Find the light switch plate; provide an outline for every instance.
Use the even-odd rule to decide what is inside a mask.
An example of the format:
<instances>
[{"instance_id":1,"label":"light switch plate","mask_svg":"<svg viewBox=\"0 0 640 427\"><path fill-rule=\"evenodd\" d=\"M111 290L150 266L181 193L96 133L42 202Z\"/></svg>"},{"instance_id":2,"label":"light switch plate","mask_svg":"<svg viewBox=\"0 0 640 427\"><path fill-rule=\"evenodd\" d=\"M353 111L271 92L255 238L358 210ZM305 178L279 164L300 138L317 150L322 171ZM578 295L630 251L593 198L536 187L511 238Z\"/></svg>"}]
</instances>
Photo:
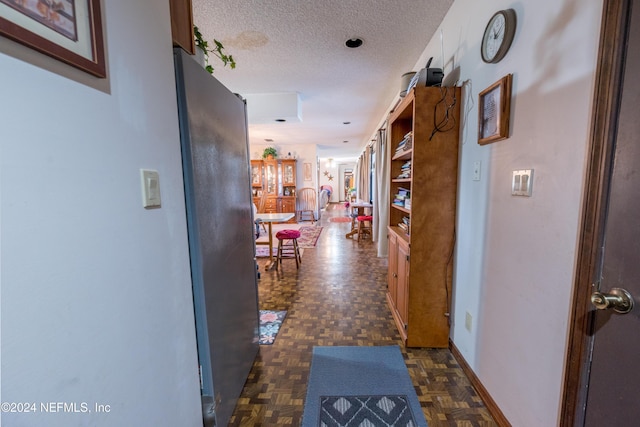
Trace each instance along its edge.
<instances>
[{"instance_id":1,"label":"light switch plate","mask_svg":"<svg viewBox=\"0 0 640 427\"><path fill-rule=\"evenodd\" d=\"M159 172L153 170L140 169L142 189L143 207L146 208L156 208L161 206L160 188L159 179Z\"/></svg>"},{"instance_id":2,"label":"light switch plate","mask_svg":"<svg viewBox=\"0 0 640 427\"><path fill-rule=\"evenodd\" d=\"M472 180L475 181L480 181L481 177L481 162L479 161L477 161L473 163L473 176Z\"/></svg>"},{"instance_id":3,"label":"light switch plate","mask_svg":"<svg viewBox=\"0 0 640 427\"><path fill-rule=\"evenodd\" d=\"M533 169L527 169L525 170L514 170L512 176L512 196L518 196L531 197L532 193L533 175Z\"/></svg>"}]
</instances>

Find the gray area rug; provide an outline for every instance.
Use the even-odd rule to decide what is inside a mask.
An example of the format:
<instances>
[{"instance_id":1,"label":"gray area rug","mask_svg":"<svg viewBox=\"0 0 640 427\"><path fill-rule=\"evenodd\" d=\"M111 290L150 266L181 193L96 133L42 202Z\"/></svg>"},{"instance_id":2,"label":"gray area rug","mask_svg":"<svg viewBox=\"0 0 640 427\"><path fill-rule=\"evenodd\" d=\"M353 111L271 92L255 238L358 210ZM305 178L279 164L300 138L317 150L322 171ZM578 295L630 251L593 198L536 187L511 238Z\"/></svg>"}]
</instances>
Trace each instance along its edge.
<instances>
[{"instance_id":1,"label":"gray area rug","mask_svg":"<svg viewBox=\"0 0 640 427\"><path fill-rule=\"evenodd\" d=\"M316 346L313 350L311 368L302 423L302 427L312 427L373 426L378 427L395 426L428 427L425 419L399 347L395 346L332 346L322 347Z\"/></svg>"}]
</instances>

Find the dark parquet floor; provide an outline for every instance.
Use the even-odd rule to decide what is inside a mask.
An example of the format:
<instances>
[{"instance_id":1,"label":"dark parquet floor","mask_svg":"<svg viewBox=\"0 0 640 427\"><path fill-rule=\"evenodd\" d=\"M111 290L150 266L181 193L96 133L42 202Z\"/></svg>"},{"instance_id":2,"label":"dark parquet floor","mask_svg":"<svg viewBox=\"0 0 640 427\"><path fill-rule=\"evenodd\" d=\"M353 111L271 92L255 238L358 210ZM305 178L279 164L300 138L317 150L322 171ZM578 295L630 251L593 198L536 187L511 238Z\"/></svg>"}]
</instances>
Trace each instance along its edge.
<instances>
[{"instance_id":1,"label":"dark parquet floor","mask_svg":"<svg viewBox=\"0 0 640 427\"><path fill-rule=\"evenodd\" d=\"M350 223L330 222L328 218L347 215L342 205L332 204L323 214L320 225L324 227L315 249L304 249L300 269L296 271L295 260L284 260L283 270L264 272L264 259L259 259L261 278L259 282L259 309L287 310L287 315L273 345L262 345L235 409L230 426L299 426L302 418L313 346L351 345L370 346L397 344L401 347L409 372L429 426L495 426L496 424L448 349L406 349L402 344L385 299L387 260L376 256L375 244L369 239L358 242L344 236L350 230Z\"/></svg>"}]
</instances>

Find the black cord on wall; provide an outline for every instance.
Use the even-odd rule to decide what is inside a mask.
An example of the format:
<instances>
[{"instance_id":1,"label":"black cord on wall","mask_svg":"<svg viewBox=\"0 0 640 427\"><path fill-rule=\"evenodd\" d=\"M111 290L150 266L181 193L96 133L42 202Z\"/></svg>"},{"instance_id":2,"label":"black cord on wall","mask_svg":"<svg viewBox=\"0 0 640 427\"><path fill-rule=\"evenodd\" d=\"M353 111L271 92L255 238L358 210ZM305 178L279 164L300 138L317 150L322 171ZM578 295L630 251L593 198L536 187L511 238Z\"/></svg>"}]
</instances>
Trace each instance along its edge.
<instances>
[{"instance_id":1,"label":"black cord on wall","mask_svg":"<svg viewBox=\"0 0 640 427\"><path fill-rule=\"evenodd\" d=\"M444 87L440 87L441 93L441 99L435 104L433 118L434 116L434 128L428 140L432 140L436 133L441 132L446 132L453 129L456 124L455 115L450 114L457 101L455 88ZM444 112L440 120L438 120L438 108L444 108Z\"/></svg>"},{"instance_id":2,"label":"black cord on wall","mask_svg":"<svg viewBox=\"0 0 640 427\"><path fill-rule=\"evenodd\" d=\"M456 240L456 231L454 226L453 237L449 257L445 265L444 276L444 285L446 294L446 298L447 310L446 314L448 318L448 325L451 326L451 308L448 283L447 279L449 267L453 260L454 251Z\"/></svg>"}]
</instances>

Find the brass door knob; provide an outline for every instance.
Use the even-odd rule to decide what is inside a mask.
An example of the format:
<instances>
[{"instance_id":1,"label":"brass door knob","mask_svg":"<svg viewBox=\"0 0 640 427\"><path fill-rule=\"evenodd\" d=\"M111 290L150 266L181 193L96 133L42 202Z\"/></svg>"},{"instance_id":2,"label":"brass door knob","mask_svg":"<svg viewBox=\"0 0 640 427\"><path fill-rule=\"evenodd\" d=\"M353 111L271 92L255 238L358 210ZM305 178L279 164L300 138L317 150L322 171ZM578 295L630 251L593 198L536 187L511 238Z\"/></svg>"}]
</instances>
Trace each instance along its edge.
<instances>
[{"instance_id":1,"label":"brass door knob","mask_svg":"<svg viewBox=\"0 0 640 427\"><path fill-rule=\"evenodd\" d=\"M618 288L612 288L608 293L596 291L591 296L591 303L599 310L603 310L612 309L618 313L625 314L631 311L634 305L634 300L630 293L624 289Z\"/></svg>"}]
</instances>

